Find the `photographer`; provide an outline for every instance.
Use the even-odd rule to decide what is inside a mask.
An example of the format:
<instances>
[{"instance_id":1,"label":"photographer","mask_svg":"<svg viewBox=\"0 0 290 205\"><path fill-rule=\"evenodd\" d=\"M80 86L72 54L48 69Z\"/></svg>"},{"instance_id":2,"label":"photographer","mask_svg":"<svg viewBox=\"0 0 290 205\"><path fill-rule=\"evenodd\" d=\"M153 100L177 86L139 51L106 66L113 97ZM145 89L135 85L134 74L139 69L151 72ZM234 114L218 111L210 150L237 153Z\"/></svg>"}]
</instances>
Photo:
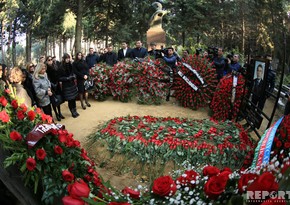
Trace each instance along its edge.
<instances>
[{"instance_id":1,"label":"photographer","mask_svg":"<svg viewBox=\"0 0 290 205\"><path fill-rule=\"evenodd\" d=\"M173 47L169 47L168 49L167 47L167 55L165 55L162 51L162 54L163 58L167 65L174 69L176 66L177 57L178 56L174 55L174 51Z\"/></svg>"},{"instance_id":2,"label":"photographer","mask_svg":"<svg viewBox=\"0 0 290 205\"><path fill-rule=\"evenodd\" d=\"M235 54L232 59L230 58L228 58L228 66L227 73L236 72L240 71L241 67L241 65L239 63L239 55Z\"/></svg>"},{"instance_id":3,"label":"photographer","mask_svg":"<svg viewBox=\"0 0 290 205\"><path fill-rule=\"evenodd\" d=\"M216 70L217 75L217 79L219 80L223 77L224 73L224 70L226 65L226 61L224 57L223 56L223 48L219 47L217 52L217 56L214 56L213 60L214 66Z\"/></svg>"}]
</instances>

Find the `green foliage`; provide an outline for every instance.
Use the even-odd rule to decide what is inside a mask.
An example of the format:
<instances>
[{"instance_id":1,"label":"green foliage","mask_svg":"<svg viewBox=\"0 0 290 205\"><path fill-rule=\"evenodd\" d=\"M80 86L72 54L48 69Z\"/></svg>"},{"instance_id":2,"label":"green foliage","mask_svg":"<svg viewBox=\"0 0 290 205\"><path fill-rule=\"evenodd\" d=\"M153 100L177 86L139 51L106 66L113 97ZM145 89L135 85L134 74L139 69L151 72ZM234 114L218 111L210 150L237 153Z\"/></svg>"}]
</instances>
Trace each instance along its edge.
<instances>
[{"instance_id":1,"label":"green foliage","mask_svg":"<svg viewBox=\"0 0 290 205\"><path fill-rule=\"evenodd\" d=\"M184 161L188 161L192 164L209 164L221 167L227 166L232 168L241 167L246 156L250 153L253 148L253 142L247 137L243 130L230 121L221 122L217 124L209 120L192 120L176 118L157 118L149 116L141 117L131 116L112 119L97 132L93 140L97 142L100 138L106 140L108 148L112 155L119 154L125 155L129 159L136 159L138 162L149 165L158 163L165 164L166 162L173 161L177 164Z\"/></svg>"}]
</instances>

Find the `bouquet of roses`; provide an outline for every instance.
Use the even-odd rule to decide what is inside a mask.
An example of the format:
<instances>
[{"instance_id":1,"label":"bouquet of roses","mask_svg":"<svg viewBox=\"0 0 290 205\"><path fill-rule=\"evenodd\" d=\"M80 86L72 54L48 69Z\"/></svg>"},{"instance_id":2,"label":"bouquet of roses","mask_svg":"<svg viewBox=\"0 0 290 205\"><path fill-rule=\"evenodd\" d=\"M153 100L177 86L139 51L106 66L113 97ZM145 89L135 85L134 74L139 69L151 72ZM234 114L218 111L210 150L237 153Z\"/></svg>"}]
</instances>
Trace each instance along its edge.
<instances>
[{"instance_id":1,"label":"bouquet of roses","mask_svg":"<svg viewBox=\"0 0 290 205\"><path fill-rule=\"evenodd\" d=\"M166 79L169 83L169 76L163 72L160 68L160 61L156 60L151 60L148 58L149 59L145 59L142 63L137 63L133 64L135 74L136 90L136 94L138 101L138 103L143 104L152 104L159 105L165 97L167 93L166 93L168 85L167 86Z\"/></svg>"},{"instance_id":2,"label":"bouquet of roses","mask_svg":"<svg viewBox=\"0 0 290 205\"><path fill-rule=\"evenodd\" d=\"M180 74L174 76L176 76L173 88L175 92L175 96L182 106L191 108L192 109L197 109L200 107L206 107L211 100L216 87L217 81L216 76L215 69L213 69L211 63L205 58L198 56L194 55L187 58L186 62L178 63L177 68ZM183 75L187 78L182 77Z\"/></svg>"},{"instance_id":3,"label":"bouquet of roses","mask_svg":"<svg viewBox=\"0 0 290 205\"><path fill-rule=\"evenodd\" d=\"M111 70L109 70L109 80L110 80L109 84L109 88L114 99L119 100L122 102L127 102L132 99L133 93L133 81L134 79L131 72L132 68L131 64L130 64L123 62L119 62L113 66Z\"/></svg>"},{"instance_id":4,"label":"bouquet of roses","mask_svg":"<svg viewBox=\"0 0 290 205\"><path fill-rule=\"evenodd\" d=\"M234 75L230 74L221 79L214 94L210 107L211 108L213 112L213 116L212 117L217 120L219 120L234 119L237 115L238 114L241 103L242 97L244 93L244 87L245 81L244 77L240 74L236 76L237 78L237 83L235 87L233 87L233 83ZM234 92L233 91L234 88ZM234 97L233 96L234 93Z\"/></svg>"},{"instance_id":5,"label":"bouquet of roses","mask_svg":"<svg viewBox=\"0 0 290 205\"><path fill-rule=\"evenodd\" d=\"M22 104L20 99L15 98L12 91L8 90L4 91L0 91L0 124L1 130L0 141L1 145L9 154L3 163L5 168L15 165L19 168L23 175L24 184L34 190L34 193L41 193L41 201L45 204L53 204L58 203L54 200L69 193L69 196L65 197L65 201L74 201L80 204L84 203L81 197L88 197L88 193L94 193L97 195L102 195L102 193L107 193L102 181L95 169L94 162L87 156L87 152L80 147L80 142L74 139L72 134L67 132L62 125L56 124L52 124L52 118L46 115L38 108L29 108ZM84 195L74 188L86 186L88 190ZM79 183L83 185L76 185Z\"/></svg>"},{"instance_id":6,"label":"bouquet of roses","mask_svg":"<svg viewBox=\"0 0 290 205\"><path fill-rule=\"evenodd\" d=\"M93 91L92 90L94 98L99 101L103 101L106 100L106 99L110 93L109 86L109 68L107 68L106 64L102 63L101 64L97 64L97 66L93 69L92 69L90 74L94 79L95 85Z\"/></svg>"}]
</instances>

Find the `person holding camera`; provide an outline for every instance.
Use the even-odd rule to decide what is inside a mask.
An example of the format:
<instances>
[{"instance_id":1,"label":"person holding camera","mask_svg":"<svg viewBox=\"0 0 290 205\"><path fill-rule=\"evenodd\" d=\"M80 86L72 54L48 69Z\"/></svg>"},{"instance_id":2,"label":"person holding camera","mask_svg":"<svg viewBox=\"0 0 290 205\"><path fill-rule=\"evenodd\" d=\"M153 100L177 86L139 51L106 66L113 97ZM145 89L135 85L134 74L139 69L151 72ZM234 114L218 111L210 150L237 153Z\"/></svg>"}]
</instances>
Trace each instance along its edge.
<instances>
[{"instance_id":1,"label":"person holding camera","mask_svg":"<svg viewBox=\"0 0 290 205\"><path fill-rule=\"evenodd\" d=\"M213 59L214 66L216 70L217 75L217 79L220 80L224 75L224 70L226 65L226 61L224 57L223 56L223 48L219 47L217 53L217 54Z\"/></svg>"},{"instance_id":2,"label":"person holding camera","mask_svg":"<svg viewBox=\"0 0 290 205\"><path fill-rule=\"evenodd\" d=\"M236 72L240 71L241 67L241 65L239 63L239 56L238 54L234 54L232 58L232 61L229 57L228 60L228 69L227 73Z\"/></svg>"},{"instance_id":3,"label":"person holding camera","mask_svg":"<svg viewBox=\"0 0 290 205\"><path fill-rule=\"evenodd\" d=\"M174 55L174 51L173 47L169 47L168 49L167 47L167 55L165 55L162 51L162 54L163 58L167 65L171 67L173 70L176 66L177 57L178 56Z\"/></svg>"}]
</instances>

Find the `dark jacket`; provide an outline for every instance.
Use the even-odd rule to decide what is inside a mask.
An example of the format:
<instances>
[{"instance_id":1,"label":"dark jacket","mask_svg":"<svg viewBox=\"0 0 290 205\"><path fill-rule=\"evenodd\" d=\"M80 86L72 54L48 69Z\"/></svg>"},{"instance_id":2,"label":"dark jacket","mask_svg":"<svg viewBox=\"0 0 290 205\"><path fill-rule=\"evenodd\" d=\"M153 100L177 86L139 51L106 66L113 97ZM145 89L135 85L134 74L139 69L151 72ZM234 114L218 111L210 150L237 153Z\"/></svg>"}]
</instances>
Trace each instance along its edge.
<instances>
[{"instance_id":1,"label":"dark jacket","mask_svg":"<svg viewBox=\"0 0 290 205\"><path fill-rule=\"evenodd\" d=\"M133 59L137 57L139 58L143 58L147 56L148 56L148 54L147 49L146 49L143 47L139 48L136 48L132 49L131 56L132 60Z\"/></svg>"},{"instance_id":2,"label":"dark jacket","mask_svg":"<svg viewBox=\"0 0 290 205\"><path fill-rule=\"evenodd\" d=\"M216 68L217 78L219 81L224 75L225 66L226 64L225 59L224 57L220 57L216 56L213 60L215 68Z\"/></svg>"},{"instance_id":3,"label":"dark jacket","mask_svg":"<svg viewBox=\"0 0 290 205\"><path fill-rule=\"evenodd\" d=\"M77 80L82 80L84 79L84 75L89 75L89 70L90 68L86 62L87 61L81 60L77 61L74 61L72 65L74 75L75 74L77 78Z\"/></svg>"},{"instance_id":4,"label":"dark jacket","mask_svg":"<svg viewBox=\"0 0 290 205\"><path fill-rule=\"evenodd\" d=\"M176 63L177 59L175 55L171 55L173 56L164 56L163 58L167 65L171 67L172 68L174 68Z\"/></svg>"},{"instance_id":5,"label":"dark jacket","mask_svg":"<svg viewBox=\"0 0 290 205\"><path fill-rule=\"evenodd\" d=\"M25 81L22 82L24 88L27 92L27 93L29 96L31 100L31 106L37 105L37 98L35 90L33 84L33 78L31 74L27 72L27 70L25 69L22 70L25 72L26 72L26 77Z\"/></svg>"},{"instance_id":6,"label":"dark jacket","mask_svg":"<svg viewBox=\"0 0 290 205\"><path fill-rule=\"evenodd\" d=\"M126 58L131 58L131 55L132 49L128 48L127 49L125 56L124 55L123 49L120 49L118 52L118 60L120 61Z\"/></svg>"},{"instance_id":7,"label":"dark jacket","mask_svg":"<svg viewBox=\"0 0 290 205\"><path fill-rule=\"evenodd\" d=\"M117 54L114 52L108 52L104 54L103 58L103 62L104 62L108 65L112 66L117 63Z\"/></svg>"},{"instance_id":8,"label":"dark jacket","mask_svg":"<svg viewBox=\"0 0 290 205\"><path fill-rule=\"evenodd\" d=\"M97 64L100 60L100 58L98 54L89 54L87 55L85 60L89 67L90 68L94 67L96 63Z\"/></svg>"},{"instance_id":9,"label":"dark jacket","mask_svg":"<svg viewBox=\"0 0 290 205\"><path fill-rule=\"evenodd\" d=\"M73 72L72 65L71 63L63 63L60 68L59 71L59 81L62 82L62 93L65 100L71 100L75 99L78 94L78 90L76 85L75 82L75 78L76 78Z\"/></svg>"}]
</instances>

